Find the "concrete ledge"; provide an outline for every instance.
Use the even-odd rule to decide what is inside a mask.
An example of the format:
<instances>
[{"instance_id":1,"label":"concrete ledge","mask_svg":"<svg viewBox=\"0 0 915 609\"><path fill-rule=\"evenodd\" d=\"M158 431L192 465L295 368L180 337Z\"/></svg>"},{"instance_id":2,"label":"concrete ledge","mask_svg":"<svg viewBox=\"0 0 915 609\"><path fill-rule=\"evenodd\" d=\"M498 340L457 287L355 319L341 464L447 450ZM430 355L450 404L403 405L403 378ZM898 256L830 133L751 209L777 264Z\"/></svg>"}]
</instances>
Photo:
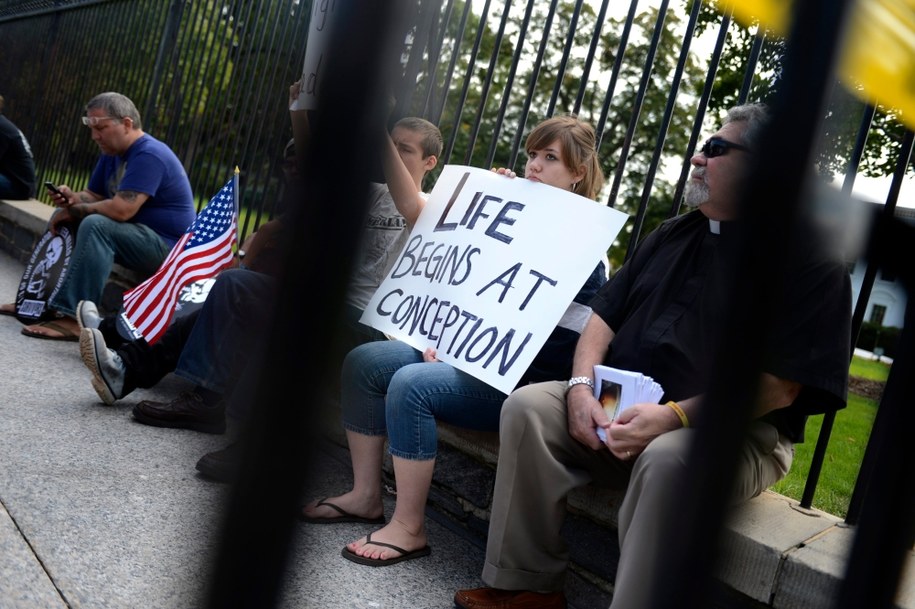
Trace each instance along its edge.
<instances>
[{"instance_id":1,"label":"concrete ledge","mask_svg":"<svg viewBox=\"0 0 915 609\"><path fill-rule=\"evenodd\" d=\"M54 207L34 199L28 200L0 200L0 248L8 252L21 262L26 263L39 238L44 232L48 221L54 211Z\"/></svg>"}]
</instances>

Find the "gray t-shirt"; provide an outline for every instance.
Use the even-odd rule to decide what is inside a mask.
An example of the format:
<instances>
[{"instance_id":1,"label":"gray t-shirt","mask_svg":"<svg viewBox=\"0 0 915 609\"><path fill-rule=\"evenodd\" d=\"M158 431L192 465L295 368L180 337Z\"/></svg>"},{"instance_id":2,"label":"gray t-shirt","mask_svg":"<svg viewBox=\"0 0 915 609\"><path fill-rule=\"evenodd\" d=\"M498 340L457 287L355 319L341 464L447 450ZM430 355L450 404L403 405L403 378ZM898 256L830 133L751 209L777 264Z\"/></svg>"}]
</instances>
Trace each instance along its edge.
<instances>
[{"instance_id":1,"label":"gray t-shirt","mask_svg":"<svg viewBox=\"0 0 915 609\"><path fill-rule=\"evenodd\" d=\"M364 310L372 296L396 261L409 235L405 219L399 212L385 184L372 183L370 196L371 200L356 265L351 278L346 298L348 304Z\"/></svg>"}]
</instances>

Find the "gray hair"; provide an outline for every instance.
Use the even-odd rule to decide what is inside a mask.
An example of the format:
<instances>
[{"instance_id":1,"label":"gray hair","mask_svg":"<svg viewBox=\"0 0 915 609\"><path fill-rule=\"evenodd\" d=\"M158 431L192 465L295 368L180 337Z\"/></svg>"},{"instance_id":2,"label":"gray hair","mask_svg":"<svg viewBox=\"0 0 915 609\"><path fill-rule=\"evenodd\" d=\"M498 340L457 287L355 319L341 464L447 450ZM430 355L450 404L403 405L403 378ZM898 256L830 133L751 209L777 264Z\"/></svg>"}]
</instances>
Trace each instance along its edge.
<instances>
[{"instance_id":1,"label":"gray hair","mask_svg":"<svg viewBox=\"0 0 915 609\"><path fill-rule=\"evenodd\" d=\"M108 115L116 119L127 118L131 119L135 129L142 129L141 120L140 115L135 105L128 97L116 92L105 92L95 96L86 104L85 111L100 108L105 110Z\"/></svg>"},{"instance_id":2,"label":"gray hair","mask_svg":"<svg viewBox=\"0 0 915 609\"><path fill-rule=\"evenodd\" d=\"M762 103L751 103L733 107L729 109L724 120L723 124L734 122L745 122L746 126L740 137L740 143L752 149L757 142L760 134L770 120L770 113L767 105Z\"/></svg>"}]
</instances>

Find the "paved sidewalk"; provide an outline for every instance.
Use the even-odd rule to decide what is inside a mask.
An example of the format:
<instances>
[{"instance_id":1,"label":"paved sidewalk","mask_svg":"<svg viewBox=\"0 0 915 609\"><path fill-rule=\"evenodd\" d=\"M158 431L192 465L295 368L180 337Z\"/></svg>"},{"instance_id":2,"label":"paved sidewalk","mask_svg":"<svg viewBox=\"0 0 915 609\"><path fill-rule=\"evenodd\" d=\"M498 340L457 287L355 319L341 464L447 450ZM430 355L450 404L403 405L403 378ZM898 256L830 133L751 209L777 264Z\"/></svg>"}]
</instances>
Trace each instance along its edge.
<instances>
[{"instance_id":1,"label":"paved sidewalk","mask_svg":"<svg viewBox=\"0 0 915 609\"><path fill-rule=\"evenodd\" d=\"M198 477L193 467L200 455L225 445L226 437L144 426L133 421L129 410L140 399L168 399L187 386L180 378L169 377L154 390L138 390L111 408L100 404L74 343L40 340L20 335L21 324L12 317L0 316L0 585L0 609L105 608L182 609L204 607L208 571L218 539L221 511L229 488ZM298 526L282 608L451 608L454 589L481 585L482 549L432 520L429 533L432 556L381 569L357 565L339 557L342 546L372 530L358 524ZM328 451L319 465L318 490L330 494L345 488L351 482L346 450ZM4 252L0 253L0 301L12 302L24 266ZM390 515L394 504L387 498L386 514Z\"/></svg>"}]
</instances>

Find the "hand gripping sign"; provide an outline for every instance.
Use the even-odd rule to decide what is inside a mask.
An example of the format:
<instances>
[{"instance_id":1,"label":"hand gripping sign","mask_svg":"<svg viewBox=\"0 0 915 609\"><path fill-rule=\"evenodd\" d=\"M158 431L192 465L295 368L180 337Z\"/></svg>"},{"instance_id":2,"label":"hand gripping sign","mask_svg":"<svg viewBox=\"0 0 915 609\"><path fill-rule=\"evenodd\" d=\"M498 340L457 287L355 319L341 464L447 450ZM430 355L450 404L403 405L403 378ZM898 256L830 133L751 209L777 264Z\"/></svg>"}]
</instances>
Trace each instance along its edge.
<instances>
[{"instance_id":1,"label":"hand gripping sign","mask_svg":"<svg viewBox=\"0 0 915 609\"><path fill-rule=\"evenodd\" d=\"M432 346L440 359L506 393L510 393L625 223L628 215L578 195L526 179L512 179L478 168L451 165L445 166L401 254L366 308L361 321L421 350Z\"/></svg>"}]
</instances>

